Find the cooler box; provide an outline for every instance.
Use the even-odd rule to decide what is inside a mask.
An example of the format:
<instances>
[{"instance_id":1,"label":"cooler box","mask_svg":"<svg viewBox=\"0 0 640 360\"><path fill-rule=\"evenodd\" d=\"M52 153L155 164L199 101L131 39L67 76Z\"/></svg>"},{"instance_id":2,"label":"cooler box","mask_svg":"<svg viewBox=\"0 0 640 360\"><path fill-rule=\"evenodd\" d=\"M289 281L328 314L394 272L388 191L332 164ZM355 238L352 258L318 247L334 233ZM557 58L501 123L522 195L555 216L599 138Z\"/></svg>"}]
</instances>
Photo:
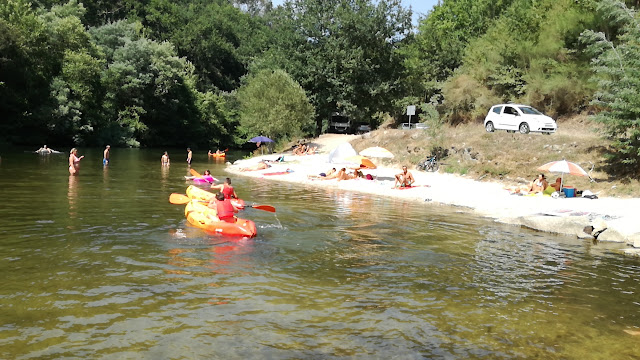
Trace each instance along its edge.
<instances>
[{"instance_id":1,"label":"cooler box","mask_svg":"<svg viewBox=\"0 0 640 360\"><path fill-rule=\"evenodd\" d=\"M575 188L571 187L563 187L563 189L562 190L567 198L575 197Z\"/></svg>"}]
</instances>

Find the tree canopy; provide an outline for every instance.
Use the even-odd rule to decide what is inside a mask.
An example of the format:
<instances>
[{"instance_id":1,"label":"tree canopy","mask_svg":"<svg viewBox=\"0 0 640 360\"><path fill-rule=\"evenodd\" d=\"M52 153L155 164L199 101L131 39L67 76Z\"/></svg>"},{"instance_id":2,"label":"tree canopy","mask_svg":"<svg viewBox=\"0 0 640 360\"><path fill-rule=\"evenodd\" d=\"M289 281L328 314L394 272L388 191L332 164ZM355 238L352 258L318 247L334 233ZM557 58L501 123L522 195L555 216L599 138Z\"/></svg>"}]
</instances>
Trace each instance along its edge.
<instances>
[{"instance_id":1,"label":"tree canopy","mask_svg":"<svg viewBox=\"0 0 640 360\"><path fill-rule=\"evenodd\" d=\"M1 140L18 144L113 145L128 146L233 146L245 141L250 132L263 132L282 139L321 133L331 113L340 112L355 120L376 126L384 113L399 121L408 103L430 111L428 117L449 124L482 120L489 106L497 102L515 101L528 103L558 118L586 111L597 113L595 120L604 125L606 136L617 141L611 159L636 169L640 168L635 119L637 74L634 67L638 1L602 0L442 0L415 25L411 21L411 10L404 8L399 0L289 0L275 8L269 0L85 0L7 0L0 2L0 112L5 120L0 125Z\"/></svg>"}]
</instances>

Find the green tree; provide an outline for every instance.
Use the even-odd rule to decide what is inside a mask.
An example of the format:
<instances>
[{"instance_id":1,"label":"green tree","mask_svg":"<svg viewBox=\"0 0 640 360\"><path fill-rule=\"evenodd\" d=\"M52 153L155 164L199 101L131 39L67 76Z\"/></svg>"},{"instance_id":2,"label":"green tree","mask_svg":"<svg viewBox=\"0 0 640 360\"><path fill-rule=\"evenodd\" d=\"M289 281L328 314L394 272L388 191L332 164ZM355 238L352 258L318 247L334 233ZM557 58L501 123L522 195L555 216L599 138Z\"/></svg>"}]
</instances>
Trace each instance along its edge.
<instances>
[{"instance_id":1,"label":"green tree","mask_svg":"<svg viewBox=\"0 0 640 360\"><path fill-rule=\"evenodd\" d=\"M613 0L602 0L598 5L598 10L610 23L612 28L620 29L615 35L616 41L612 41L603 32L585 31L582 39L589 44L588 50L594 55L593 63L594 78L598 88L592 103L602 110L591 119L604 125L603 130L605 136L612 140L612 152L608 154L611 167L611 172L636 178L640 177L640 71L637 66L640 55L640 22L636 11L627 7L624 2Z\"/></svg>"},{"instance_id":2,"label":"green tree","mask_svg":"<svg viewBox=\"0 0 640 360\"><path fill-rule=\"evenodd\" d=\"M245 85L238 90L237 96L239 108L240 123L246 133L250 137L261 135L269 137L275 140L286 140L305 135L312 131L314 114L314 109L301 86L296 82L285 72L281 70L270 71L264 70L248 78Z\"/></svg>"},{"instance_id":3,"label":"green tree","mask_svg":"<svg viewBox=\"0 0 640 360\"><path fill-rule=\"evenodd\" d=\"M390 110L393 98L399 93L402 71L402 62L396 50L400 41L409 32L411 25L410 13L401 6L399 0L383 0L375 2L368 0L300 0L286 2L285 6L271 13L274 30L275 43L270 50L253 65L258 68L281 68L291 74L309 94L317 112L316 129L317 134L322 130L322 124L334 110L346 113L355 120L369 122L377 112Z\"/></svg>"}]
</instances>

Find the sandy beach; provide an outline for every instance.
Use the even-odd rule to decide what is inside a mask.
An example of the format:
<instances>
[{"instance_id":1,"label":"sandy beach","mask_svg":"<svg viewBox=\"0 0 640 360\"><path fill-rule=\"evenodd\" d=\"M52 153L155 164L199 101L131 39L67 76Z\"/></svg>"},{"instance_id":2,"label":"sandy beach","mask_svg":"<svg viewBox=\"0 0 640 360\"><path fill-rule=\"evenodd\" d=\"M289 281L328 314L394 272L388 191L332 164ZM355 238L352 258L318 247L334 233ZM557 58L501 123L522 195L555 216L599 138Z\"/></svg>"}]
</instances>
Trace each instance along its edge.
<instances>
[{"instance_id":1,"label":"sandy beach","mask_svg":"<svg viewBox=\"0 0 640 360\"><path fill-rule=\"evenodd\" d=\"M308 175L317 175L334 167L338 170L346 164L329 163L329 154L338 144L355 139L358 135L337 135L328 134L313 140L313 144L318 146L318 152L314 155L272 154L237 161L233 164L228 164L227 169L230 173L273 181L284 181L322 187L328 187L373 194L392 198L402 201L428 202L434 206L457 206L481 216L492 218L499 222L528 227L536 230L577 236L581 238L605 241L623 242L631 246L624 252L638 255L640 246L640 224L637 220L637 215L640 211L640 199L599 198L593 199L579 197L569 198L554 198L539 195L525 196L514 195L505 190L503 183L484 181L477 181L461 176L450 174L424 172L409 168L416 180L416 187L400 189L394 187L395 174L400 172L400 167L387 167L378 165L377 169L364 169L364 173L373 175L376 180L357 179L340 181L310 179ZM269 169L254 171L241 171L241 169L257 164L262 160L274 160L284 155L284 162L274 163ZM377 164L382 162L372 159Z\"/></svg>"}]
</instances>

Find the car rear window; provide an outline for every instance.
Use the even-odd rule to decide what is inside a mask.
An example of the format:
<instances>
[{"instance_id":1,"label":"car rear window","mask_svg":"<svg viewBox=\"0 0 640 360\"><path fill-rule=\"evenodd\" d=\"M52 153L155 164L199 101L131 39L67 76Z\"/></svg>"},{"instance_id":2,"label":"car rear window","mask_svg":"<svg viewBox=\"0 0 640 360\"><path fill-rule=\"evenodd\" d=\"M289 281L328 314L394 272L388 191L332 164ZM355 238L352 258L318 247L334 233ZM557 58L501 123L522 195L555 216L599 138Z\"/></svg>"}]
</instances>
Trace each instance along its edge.
<instances>
[{"instance_id":1,"label":"car rear window","mask_svg":"<svg viewBox=\"0 0 640 360\"><path fill-rule=\"evenodd\" d=\"M501 114L500 113L502 109L502 106L497 106L493 108L493 112L497 114Z\"/></svg>"}]
</instances>

